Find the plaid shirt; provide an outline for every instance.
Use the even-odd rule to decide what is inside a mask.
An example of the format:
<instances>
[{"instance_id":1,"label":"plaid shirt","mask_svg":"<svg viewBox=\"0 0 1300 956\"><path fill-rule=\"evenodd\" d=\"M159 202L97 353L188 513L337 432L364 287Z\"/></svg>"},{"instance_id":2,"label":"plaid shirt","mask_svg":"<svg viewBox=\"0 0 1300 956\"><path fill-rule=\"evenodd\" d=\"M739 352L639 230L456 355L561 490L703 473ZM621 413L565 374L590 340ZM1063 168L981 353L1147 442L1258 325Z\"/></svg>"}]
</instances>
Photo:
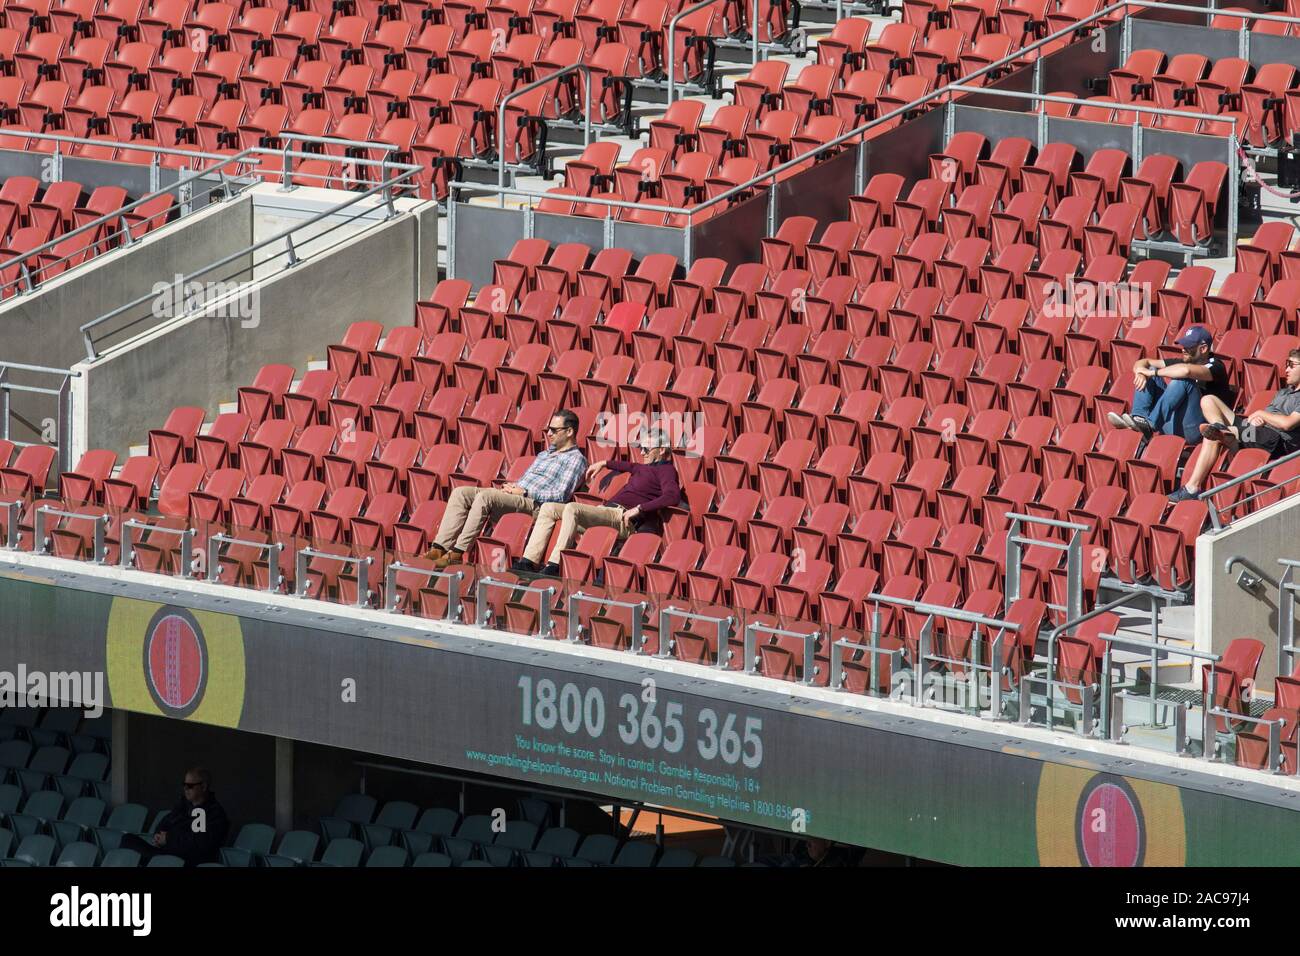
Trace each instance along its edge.
<instances>
[{"instance_id":1,"label":"plaid shirt","mask_svg":"<svg viewBox=\"0 0 1300 956\"><path fill-rule=\"evenodd\" d=\"M549 448L538 454L535 459L517 483L537 503L565 503L571 500L585 473L587 462L581 451L576 445L563 452L556 452Z\"/></svg>"}]
</instances>

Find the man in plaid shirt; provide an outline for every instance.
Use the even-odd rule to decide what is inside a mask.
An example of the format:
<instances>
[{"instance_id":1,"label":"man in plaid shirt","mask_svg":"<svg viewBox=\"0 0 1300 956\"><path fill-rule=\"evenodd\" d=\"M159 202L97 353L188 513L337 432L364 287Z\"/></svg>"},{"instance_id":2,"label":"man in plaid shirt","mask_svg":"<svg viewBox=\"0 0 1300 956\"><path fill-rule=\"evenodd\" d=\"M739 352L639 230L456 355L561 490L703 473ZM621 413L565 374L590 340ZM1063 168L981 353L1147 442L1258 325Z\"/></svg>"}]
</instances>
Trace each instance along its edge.
<instances>
[{"instance_id":1,"label":"man in plaid shirt","mask_svg":"<svg viewBox=\"0 0 1300 956\"><path fill-rule=\"evenodd\" d=\"M486 522L507 513L519 512L534 516L542 504L568 502L583 479L587 466L586 458L576 444L579 421L574 411L562 410L553 416L546 430L549 447L538 455L517 483L504 485L499 489L468 487L457 488L451 494L433 546L425 555L440 567L461 563L467 550L474 544Z\"/></svg>"}]
</instances>

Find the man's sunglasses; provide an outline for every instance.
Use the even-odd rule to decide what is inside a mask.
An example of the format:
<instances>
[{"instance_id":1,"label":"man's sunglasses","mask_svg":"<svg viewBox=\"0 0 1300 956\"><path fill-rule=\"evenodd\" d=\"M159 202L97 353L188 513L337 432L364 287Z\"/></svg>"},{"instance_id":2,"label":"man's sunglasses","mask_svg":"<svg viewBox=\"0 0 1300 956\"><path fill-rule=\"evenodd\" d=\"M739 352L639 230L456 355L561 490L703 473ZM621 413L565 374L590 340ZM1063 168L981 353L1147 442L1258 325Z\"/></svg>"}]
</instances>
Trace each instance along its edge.
<instances>
[{"instance_id":1,"label":"man's sunglasses","mask_svg":"<svg viewBox=\"0 0 1300 956\"><path fill-rule=\"evenodd\" d=\"M568 426L555 427L551 426L548 426L543 430L547 433L553 433L565 430L568 430Z\"/></svg>"},{"instance_id":2,"label":"man's sunglasses","mask_svg":"<svg viewBox=\"0 0 1300 956\"><path fill-rule=\"evenodd\" d=\"M1293 360L1287 360L1285 364L1287 369L1294 368L1300 366L1300 362Z\"/></svg>"},{"instance_id":3,"label":"man's sunglasses","mask_svg":"<svg viewBox=\"0 0 1300 956\"><path fill-rule=\"evenodd\" d=\"M193 783L189 782L184 782L183 786L186 790L198 788L198 787L202 786L202 781Z\"/></svg>"}]
</instances>

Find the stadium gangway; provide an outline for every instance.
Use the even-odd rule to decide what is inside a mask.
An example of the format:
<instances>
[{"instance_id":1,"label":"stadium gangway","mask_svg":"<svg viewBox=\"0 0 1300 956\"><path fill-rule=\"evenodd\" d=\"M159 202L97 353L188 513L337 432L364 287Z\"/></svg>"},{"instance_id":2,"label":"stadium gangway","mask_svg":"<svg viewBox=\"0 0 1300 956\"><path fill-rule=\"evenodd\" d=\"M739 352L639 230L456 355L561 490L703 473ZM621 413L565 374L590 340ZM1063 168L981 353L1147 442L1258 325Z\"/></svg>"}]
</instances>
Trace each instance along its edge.
<instances>
[{"instance_id":1,"label":"stadium gangway","mask_svg":"<svg viewBox=\"0 0 1300 956\"><path fill-rule=\"evenodd\" d=\"M393 191L416 176L423 166L355 157L350 161L362 165L385 167L394 171L393 175L344 201L319 211L279 232L247 246L189 274L181 277L178 284L182 287L218 269L239 263L241 272L254 271L257 267L286 256L288 266L295 266L300 260L292 237L301 230L309 230L318 223L339 215L342 211L377 195L384 198L385 221L394 217ZM156 292L151 291L80 326L88 360L95 361L99 355L91 331L107 322L150 305L156 299ZM313 242L334 230L370 213L373 209L363 208L361 212L318 232L310 233ZM284 248L265 259L245 264L243 260L268 247L283 243ZM318 154L290 151L289 156L300 159L321 159ZM282 155L285 151L258 148L254 152ZM181 318L186 312L173 317Z\"/></svg>"},{"instance_id":2,"label":"stadium gangway","mask_svg":"<svg viewBox=\"0 0 1300 956\"><path fill-rule=\"evenodd\" d=\"M961 608L951 608L873 592L864 600L873 604L871 623L871 649L878 648L881 635L881 603L926 615L918 636L918 654L913 666L913 701L918 706L925 706L925 675L929 663L954 664L969 668L976 674L989 672L992 718L998 720L1002 712L1001 689L1001 666L1003 639L1008 630L1016 637L1021 629L1018 623L975 613ZM973 657L969 660L954 660L931 652L935 618L972 624L971 644ZM980 628L998 631L990 645L989 663L981 664L979 656ZM873 682L875 677L873 662Z\"/></svg>"},{"instance_id":3,"label":"stadium gangway","mask_svg":"<svg viewBox=\"0 0 1300 956\"><path fill-rule=\"evenodd\" d=\"M1009 511L1005 516L1010 522L1006 543L1005 568L1006 586L1003 613L1009 613L1011 607L1021 596L1021 571L1024 548L1038 546L1066 552L1066 602L1064 606L1047 604L1048 608L1064 612L1067 619L1076 618L1082 613L1083 599L1082 535L1092 529L1089 525L1017 513ZM1069 540L1064 542L1051 538L1034 538L1021 533L1021 525L1033 525L1069 531Z\"/></svg>"},{"instance_id":4,"label":"stadium gangway","mask_svg":"<svg viewBox=\"0 0 1300 956\"><path fill-rule=\"evenodd\" d=\"M1238 117L1150 106L1134 103L1125 103L1122 111L1155 116L1169 116L1231 124L1232 132L1226 138L1225 165L1228 171L1227 194L1227 244L1223 255L1235 257L1239 224L1241 165L1238 160L1241 142ZM1009 91L957 83L951 87L953 92L1030 101L1037 104L1079 105L1078 99L1040 93L1037 88L1041 83L1041 73L1036 69L1034 78L1035 92ZM1214 252L1212 235L1204 246L1182 244L1177 242L1134 238L1131 243L1133 247L1150 251L1170 252L1184 256L1186 266L1190 265L1194 256L1206 257ZM1132 166L1136 170L1142 163L1145 127L1135 120L1131 127L1131 144L1128 150ZM1049 116L1045 109L1037 112L1037 136L1040 149L1048 140ZM945 107L945 140L953 135L956 103L950 98ZM1199 138L1211 134L1194 134Z\"/></svg>"},{"instance_id":5,"label":"stadium gangway","mask_svg":"<svg viewBox=\"0 0 1300 956\"><path fill-rule=\"evenodd\" d=\"M295 594L300 597L305 597L310 586L308 572L308 560L321 560L337 562L345 566L355 567L357 587L357 597L353 607L370 608L369 572L375 560L370 556L353 556L306 547L298 549L295 559Z\"/></svg>"},{"instance_id":6,"label":"stadium gangway","mask_svg":"<svg viewBox=\"0 0 1300 956\"><path fill-rule=\"evenodd\" d=\"M199 195L206 197L218 192L227 198L255 184L256 179L248 179L241 188L232 193L227 168L251 162L249 158L255 151L249 148L231 156L184 151L150 146L155 164L160 154L182 154L219 160L212 165L185 175L169 186L160 189L154 184L150 193L100 217L0 263L0 273L17 263L20 277L0 286L0 300L7 299L11 288L15 296L30 293L44 284L44 280L34 279L26 262L83 233L93 234L102 227L110 225L132 211L164 195L176 194L182 217L192 211L195 198L192 188L195 183L216 176L221 181ZM110 242L123 237L127 248L139 240L124 221L119 229L111 232L93 244L108 253ZM59 155L56 145L105 145L107 141L48 134L41 137L56 142L55 156ZM40 274L51 265L57 265L85 252L82 248L71 256L63 256L36 270ZM0 129L0 136L31 135ZM52 173L55 180L61 179L61 170L56 163Z\"/></svg>"},{"instance_id":7,"label":"stadium gangway","mask_svg":"<svg viewBox=\"0 0 1300 956\"><path fill-rule=\"evenodd\" d=\"M385 577L385 610L396 613L402 613L398 608L398 598L397 577L400 572L423 576L427 581L440 580L447 582L447 608L443 620L459 622L461 613L460 590L465 574L461 571L450 572L412 566L396 561L388 566Z\"/></svg>"},{"instance_id":8,"label":"stadium gangway","mask_svg":"<svg viewBox=\"0 0 1300 956\"><path fill-rule=\"evenodd\" d=\"M1211 533L1217 533L1225 530L1225 522L1223 512L1229 512L1242 505L1277 491L1286 486L1300 480L1300 474L1294 475L1243 498L1235 498L1229 506L1221 507L1215 499L1218 495L1238 487L1267 473L1276 467L1293 462L1300 458L1300 451L1295 451L1266 463L1230 480L1201 492L1197 497L1208 504L1211 523ZM1233 519L1228 518L1226 523L1230 524Z\"/></svg>"},{"instance_id":9,"label":"stadium gangway","mask_svg":"<svg viewBox=\"0 0 1300 956\"><path fill-rule=\"evenodd\" d=\"M271 593L279 593L284 581L280 563L285 546L282 542L261 542L243 539L222 533L212 534L208 541L208 582L219 583L219 577L222 570L220 552L222 545L237 545L252 548L266 553L267 567L267 591ZM98 546L98 536L96 540Z\"/></svg>"},{"instance_id":10,"label":"stadium gangway","mask_svg":"<svg viewBox=\"0 0 1300 956\"><path fill-rule=\"evenodd\" d=\"M685 217L683 263L692 263L691 230L697 215L735 197L776 182L780 174L863 137L866 133L893 119L904 119L922 106L963 94L953 89L1011 66L1026 55L1074 34L1090 24L1124 10L1139 0L1127 0L1108 6L1062 29L1037 40L917 99L782 163L746 182L735 186L704 202L690 208L661 206L655 208L671 217ZM551 197L545 191L503 186L505 165L503 156L499 162L498 182L496 186L460 180L450 181L448 199L448 276L455 278L455 218L456 196L460 190L499 196L501 206L507 196L525 198L526 238L532 236L531 217L535 203ZM591 196L583 198L584 204L603 206L612 210L640 208L641 203ZM855 170L854 192L861 192L866 183L866 152L858 149ZM776 190L768 190L767 235L773 234L777 226ZM606 244L612 244L613 214L605 218ZM1142 1L1143 5L1158 8L1164 5ZM988 92L988 88L975 86L979 92Z\"/></svg>"},{"instance_id":11,"label":"stadium gangway","mask_svg":"<svg viewBox=\"0 0 1300 956\"><path fill-rule=\"evenodd\" d=\"M1025 674L1021 681L1022 704L1021 723L1029 723L1025 702L1029 692L1027 682L1031 680L1046 683L1046 725L1050 730L1055 700L1054 688L1061 682L1055 681L1057 640L1060 636L1075 631L1079 625L1112 611L1131 606L1137 598L1146 597L1150 603L1150 626L1152 641L1162 648L1168 645L1158 645L1160 625L1160 595L1145 589L1131 589L1126 594L1088 612L1069 616L1066 621L1049 632L1046 643L1047 668L1044 676ZM1077 685L1061 684L1077 689ZM1107 706L1104 698L1102 702L1103 709ZM1008 591L1011 586L1008 576ZM1154 669L1151 680L1155 680ZM1170 646L1170 650L1178 649Z\"/></svg>"},{"instance_id":12,"label":"stadium gangway","mask_svg":"<svg viewBox=\"0 0 1300 956\"><path fill-rule=\"evenodd\" d=\"M12 441L16 446L23 447L36 443L17 440L12 435L13 418L10 395L14 392L54 396L57 402L56 417L54 421L55 437L59 439L55 464L57 476L72 466L70 447L61 438L72 434L73 404L71 389L71 378L81 376L79 371L4 361L0 361L0 439ZM30 373L41 376L54 376L59 379L58 386L25 385L10 381L9 376L10 371Z\"/></svg>"}]
</instances>

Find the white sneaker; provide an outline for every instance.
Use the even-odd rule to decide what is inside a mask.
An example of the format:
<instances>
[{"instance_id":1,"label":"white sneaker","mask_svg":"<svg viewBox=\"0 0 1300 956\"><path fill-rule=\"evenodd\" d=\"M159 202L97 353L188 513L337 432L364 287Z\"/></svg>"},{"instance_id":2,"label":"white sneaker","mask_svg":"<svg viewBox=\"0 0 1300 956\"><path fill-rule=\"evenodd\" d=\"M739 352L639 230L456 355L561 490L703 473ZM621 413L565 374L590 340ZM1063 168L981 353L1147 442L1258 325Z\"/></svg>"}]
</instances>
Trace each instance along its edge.
<instances>
[{"instance_id":1,"label":"white sneaker","mask_svg":"<svg viewBox=\"0 0 1300 956\"><path fill-rule=\"evenodd\" d=\"M1131 414L1125 413L1122 417L1126 427L1135 430L1143 430Z\"/></svg>"},{"instance_id":2,"label":"white sneaker","mask_svg":"<svg viewBox=\"0 0 1300 956\"><path fill-rule=\"evenodd\" d=\"M1129 423L1124 420L1126 416L1122 416L1113 412L1107 413L1107 419L1110 424L1117 428L1129 428L1133 427Z\"/></svg>"}]
</instances>

